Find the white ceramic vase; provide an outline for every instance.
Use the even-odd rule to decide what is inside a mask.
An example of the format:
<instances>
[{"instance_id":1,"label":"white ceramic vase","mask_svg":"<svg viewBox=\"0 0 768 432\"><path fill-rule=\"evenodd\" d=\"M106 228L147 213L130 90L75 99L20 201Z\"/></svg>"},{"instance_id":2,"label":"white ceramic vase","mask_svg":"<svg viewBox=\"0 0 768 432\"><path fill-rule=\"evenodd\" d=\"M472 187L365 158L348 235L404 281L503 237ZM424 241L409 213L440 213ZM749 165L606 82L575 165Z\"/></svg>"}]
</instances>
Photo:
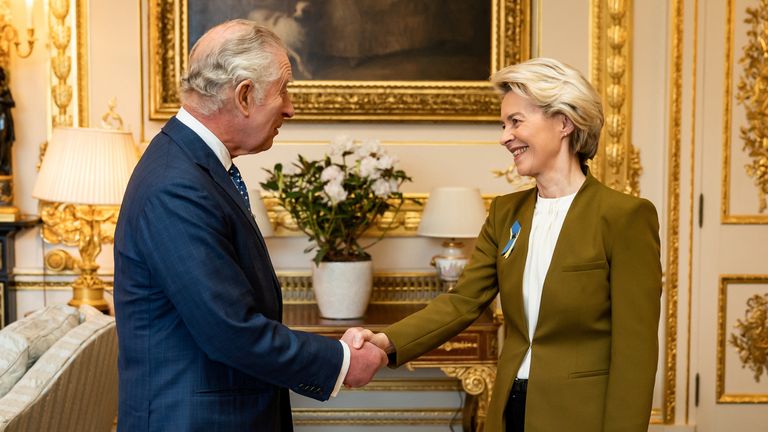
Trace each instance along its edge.
<instances>
[{"instance_id":1,"label":"white ceramic vase","mask_svg":"<svg viewBox=\"0 0 768 432\"><path fill-rule=\"evenodd\" d=\"M316 301L322 317L332 319L353 319L362 317L366 311L372 290L372 261L345 262L321 262L319 266L313 266L312 283Z\"/></svg>"}]
</instances>

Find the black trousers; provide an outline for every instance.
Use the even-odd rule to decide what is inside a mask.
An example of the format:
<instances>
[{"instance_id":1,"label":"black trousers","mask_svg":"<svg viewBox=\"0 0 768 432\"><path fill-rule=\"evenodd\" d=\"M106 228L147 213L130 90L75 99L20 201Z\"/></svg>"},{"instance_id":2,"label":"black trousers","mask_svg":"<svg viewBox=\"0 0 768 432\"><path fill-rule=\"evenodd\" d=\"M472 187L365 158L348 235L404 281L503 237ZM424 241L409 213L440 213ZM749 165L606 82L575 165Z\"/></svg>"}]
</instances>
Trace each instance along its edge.
<instances>
[{"instance_id":1,"label":"black trousers","mask_svg":"<svg viewBox=\"0 0 768 432\"><path fill-rule=\"evenodd\" d=\"M505 408L506 432L524 432L526 396L528 380L515 379Z\"/></svg>"}]
</instances>

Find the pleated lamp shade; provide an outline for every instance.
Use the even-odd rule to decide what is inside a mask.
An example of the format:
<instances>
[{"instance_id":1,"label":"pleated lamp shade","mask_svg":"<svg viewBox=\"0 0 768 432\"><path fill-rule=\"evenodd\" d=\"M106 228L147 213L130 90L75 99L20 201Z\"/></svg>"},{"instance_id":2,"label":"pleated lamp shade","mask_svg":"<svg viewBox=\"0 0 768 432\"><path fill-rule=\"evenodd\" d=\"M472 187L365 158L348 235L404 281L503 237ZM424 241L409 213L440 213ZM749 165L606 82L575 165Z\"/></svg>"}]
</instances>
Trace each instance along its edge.
<instances>
[{"instance_id":1,"label":"pleated lamp shade","mask_svg":"<svg viewBox=\"0 0 768 432\"><path fill-rule=\"evenodd\" d=\"M418 231L419 235L430 237L449 238L473 238L477 237L486 217L486 212L483 200L477 188L459 187L440 187L432 190L424 209Z\"/></svg>"},{"instance_id":2,"label":"pleated lamp shade","mask_svg":"<svg viewBox=\"0 0 768 432\"><path fill-rule=\"evenodd\" d=\"M138 151L130 132L102 129L72 128L55 128L44 157L40 171L32 192L33 197L44 201L92 205L120 205L131 174L138 160Z\"/></svg>"}]
</instances>

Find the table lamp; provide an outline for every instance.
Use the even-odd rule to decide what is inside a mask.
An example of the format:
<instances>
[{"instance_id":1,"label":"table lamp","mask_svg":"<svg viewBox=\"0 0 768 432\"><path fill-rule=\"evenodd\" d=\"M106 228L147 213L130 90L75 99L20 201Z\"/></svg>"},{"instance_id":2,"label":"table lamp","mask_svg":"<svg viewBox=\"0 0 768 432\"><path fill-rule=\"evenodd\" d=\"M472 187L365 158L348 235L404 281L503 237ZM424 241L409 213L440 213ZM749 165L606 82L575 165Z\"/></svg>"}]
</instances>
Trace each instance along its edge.
<instances>
[{"instance_id":1,"label":"table lamp","mask_svg":"<svg viewBox=\"0 0 768 432\"><path fill-rule=\"evenodd\" d=\"M432 190L424 209L418 231L421 236L442 238L447 239L442 243L443 249L441 253L433 257L432 265L436 267L438 275L448 290L452 289L462 272L468 261L468 257L463 254L463 243L456 239L476 238L485 220L487 214L483 200L478 189L465 187L439 187Z\"/></svg>"},{"instance_id":2,"label":"table lamp","mask_svg":"<svg viewBox=\"0 0 768 432\"><path fill-rule=\"evenodd\" d=\"M113 229L121 202L130 176L138 160L138 151L131 134L125 131L102 129L70 128L55 128L47 148L32 195L41 201L42 235L48 243L60 243L78 247L81 259L74 263L80 274L73 284L73 297L69 304L73 306L87 304L106 312L109 308L103 296L104 283L97 275L98 265L95 261L101 250L102 243L112 243L114 232L102 231L102 224Z\"/></svg>"}]
</instances>

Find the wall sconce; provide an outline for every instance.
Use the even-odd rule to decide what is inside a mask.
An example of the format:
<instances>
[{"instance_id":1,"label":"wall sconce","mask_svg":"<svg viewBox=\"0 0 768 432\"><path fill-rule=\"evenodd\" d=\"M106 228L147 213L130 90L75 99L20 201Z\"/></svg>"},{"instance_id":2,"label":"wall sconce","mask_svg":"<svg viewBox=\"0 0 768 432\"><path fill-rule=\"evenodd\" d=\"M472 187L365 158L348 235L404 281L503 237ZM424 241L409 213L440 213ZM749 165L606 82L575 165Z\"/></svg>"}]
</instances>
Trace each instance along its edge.
<instances>
[{"instance_id":1,"label":"wall sconce","mask_svg":"<svg viewBox=\"0 0 768 432\"><path fill-rule=\"evenodd\" d=\"M12 25L10 11L9 0L0 0L0 64L7 65L10 57L12 47L15 47L17 55L21 58L26 58L30 56L34 47L35 42L34 35L35 32L33 22L34 0L26 0L27 22L27 48L25 53L22 49L18 30Z\"/></svg>"},{"instance_id":2,"label":"wall sconce","mask_svg":"<svg viewBox=\"0 0 768 432\"><path fill-rule=\"evenodd\" d=\"M468 261L468 257L463 254L463 243L457 239L476 238L486 218L486 211L483 200L478 189L462 187L440 187L432 190L424 209L418 231L421 236L442 238L447 239L442 243L443 249L440 255L433 256L431 264L436 267L438 275L447 290L451 290L455 285Z\"/></svg>"},{"instance_id":3,"label":"wall sconce","mask_svg":"<svg viewBox=\"0 0 768 432\"><path fill-rule=\"evenodd\" d=\"M88 304L104 311L109 310L103 295L104 283L96 274L99 267L95 261L101 250L102 243L112 243L120 203L131 174L138 160L138 152L130 132L103 129L67 128L55 128L31 195L41 200L42 236L48 243L59 243L78 247L81 260L74 260L75 267L80 270L80 275L73 284L73 298L68 304L75 306ZM67 260L59 255L59 260Z\"/></svg>"}]
</instances>

